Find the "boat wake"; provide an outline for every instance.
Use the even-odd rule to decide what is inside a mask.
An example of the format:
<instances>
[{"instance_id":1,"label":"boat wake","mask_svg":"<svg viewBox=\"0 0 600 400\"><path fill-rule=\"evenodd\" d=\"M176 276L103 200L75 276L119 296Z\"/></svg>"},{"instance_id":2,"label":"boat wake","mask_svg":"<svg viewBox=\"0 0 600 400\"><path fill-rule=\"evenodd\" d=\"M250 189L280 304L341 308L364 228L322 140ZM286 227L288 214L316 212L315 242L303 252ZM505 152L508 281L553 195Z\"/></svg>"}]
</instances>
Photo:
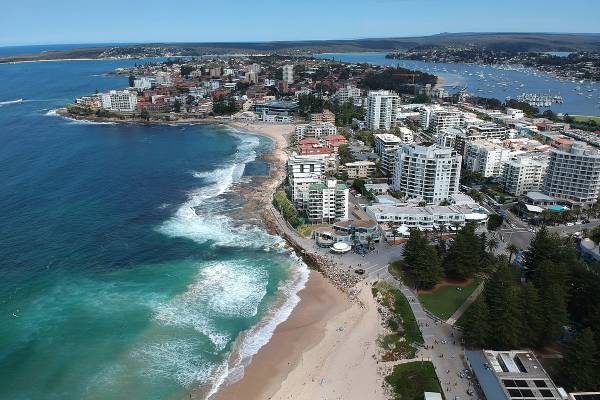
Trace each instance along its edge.
<instances>
[{"instance_id":1,"label":"boat wake","mask_svg":"<svg viewBox=\"0 0 600 400\"><path fill-rule=\"evenodd\" d=\"M0 103L0 107L2 107L8 105L19 104L24 102L26 100L22 99L17 99L15 100L5 101L1 101Z\"/></svg>"}]
</instances>

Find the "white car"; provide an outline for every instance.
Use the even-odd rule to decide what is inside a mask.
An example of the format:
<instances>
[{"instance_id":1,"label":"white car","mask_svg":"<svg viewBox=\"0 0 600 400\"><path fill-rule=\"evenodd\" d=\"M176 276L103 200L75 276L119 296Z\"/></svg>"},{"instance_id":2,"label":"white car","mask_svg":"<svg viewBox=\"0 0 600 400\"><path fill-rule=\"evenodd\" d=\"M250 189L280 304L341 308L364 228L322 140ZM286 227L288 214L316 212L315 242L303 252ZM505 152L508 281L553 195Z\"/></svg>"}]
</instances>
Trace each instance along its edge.
<instances>
[{"instance_id":1,"label":"white car","mask_svg":"<svg viewBox=\"0 0 600 400\"><path fill-rule=\"evenodd\" d=\"M567 226L572 227L570 226L574 226L574 223L570 222L567 222L566 225Z\"/></svg>"}]
</instances>

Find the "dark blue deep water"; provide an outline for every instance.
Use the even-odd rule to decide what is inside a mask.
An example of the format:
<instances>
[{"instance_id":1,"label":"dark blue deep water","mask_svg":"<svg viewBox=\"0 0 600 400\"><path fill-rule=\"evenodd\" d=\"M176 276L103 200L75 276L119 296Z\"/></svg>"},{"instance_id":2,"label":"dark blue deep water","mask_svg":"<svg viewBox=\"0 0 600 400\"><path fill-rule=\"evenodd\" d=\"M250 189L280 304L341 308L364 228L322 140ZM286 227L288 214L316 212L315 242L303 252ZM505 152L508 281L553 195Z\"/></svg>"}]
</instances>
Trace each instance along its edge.
<instances>
[{"instance_id":1,"label":"dark blue deep water","mask_svg":"<svg viewBox=\"0 0 600 400\"><path fill-rule=\"evenodd\" d=\"M226 359L239 333L245 331L240 353L249 356L269 338L275 320L285 318L307 273L290 255L273 249L277 239L233 216L243 201L235 192L235 183L249 175L267 174L269 168L255 158L271 146L269 140L217 126L131 126L87 123L65 120L51 112L78 96L126 85L126 78L103 75L116 67L133 65L135 61L81 61L0 65L0 399L178 399L199 388L204 394L231 369Z\"/></svg>"}]
</instances>

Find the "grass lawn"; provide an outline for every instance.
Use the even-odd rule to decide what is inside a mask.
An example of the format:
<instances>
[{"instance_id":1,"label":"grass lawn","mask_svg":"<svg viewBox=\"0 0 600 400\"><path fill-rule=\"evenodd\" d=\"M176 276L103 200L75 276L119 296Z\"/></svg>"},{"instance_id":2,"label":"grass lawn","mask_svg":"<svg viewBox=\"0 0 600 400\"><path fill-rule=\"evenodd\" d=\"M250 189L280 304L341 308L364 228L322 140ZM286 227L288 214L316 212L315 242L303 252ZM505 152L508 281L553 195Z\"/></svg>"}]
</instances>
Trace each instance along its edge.
<instances>
[{"instance_id":1,"label":"grass lawn","mask_svg":"<svg viewBox=\"0 0 600 400\"><path fill-rule=\"evenodd\" d=\"M435 372L432 362L412 362L395 366L393 372L384 379L391 386L394 393L394 399L401 400L421 400L424 396L424 392L432 392L443 393Z\"/></svg>"},{"instance_id":2,"label":"grass lawn","mask_svg":"<svg viewBox=\"0 0 600 400\"><path fill-rule=\"evenodd\" d=\"M477 287L480 282L478 279L475 279L466 286L462 287L451 285L441 287L430 293L419 294L418 296L423 306L432 313L443 320L447 320L458 309Z\"/></svg>"},{"instance_id":3,"label":"grass lawn","mask_svg":"<svg viewBox=\"0 0 600 400\"><path fill-rule=\"evenodd\" d=\"M379 291L382 295L382 304L387 308L391 310L397 319L396 323L407 342L411 344L423 344L424 341L417 323L408 301L401 292L388 284L383 282L378 282L373 289L373 294L375 297Z\"/></svg>"},{"instance_id":4,"label":"grass lawn","mask_svg":"<svg viewBox=\"0 0 600 400\"><path fill-rule=\"evenodd\" d=\"M575 115L570 116L577 122L586 122L590 120L592 120L599 124L600 124L600 117L596 116L591 116Z\"/></svg>"}]
</instances>

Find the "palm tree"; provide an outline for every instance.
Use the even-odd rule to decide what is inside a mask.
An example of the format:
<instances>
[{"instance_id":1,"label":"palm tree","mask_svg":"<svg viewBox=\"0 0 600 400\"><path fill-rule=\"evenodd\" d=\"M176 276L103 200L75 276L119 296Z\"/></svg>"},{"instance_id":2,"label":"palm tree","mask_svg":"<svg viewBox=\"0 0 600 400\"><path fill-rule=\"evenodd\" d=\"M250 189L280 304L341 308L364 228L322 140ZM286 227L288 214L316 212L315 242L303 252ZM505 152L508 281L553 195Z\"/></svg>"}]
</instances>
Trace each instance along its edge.
<instances>
[{"instance_id":1,"label":"palm tree","mask_svg":"<svg viewBox=\"0 0 600 400\"><path fill-rule=\"evenodd\" d=\"M498 248L499 244L498 240L494 238L491 238L487 240L486 246L489 253L492 253Z\"/></svg>"},{"instance_id":2,"label":"palm tree","mask_svg":"<svg viewBox=\"0 0 600 400\"><path fill-rule=\"evenodd\" d=\"M372 249L372 245L373 239L371 235L367 235L369 236L365 236L367 237L365 238L368 244L368 249L370 250Z\"/></svg>"},{"instance_id":3,"label":"palm tree","mask_svg":"<svg viewBox=\"0 0 600 400\"><path fill-rule=\"evenodd\" d=\"M509 257L508 259L509 265L512 261L512 257L519 251L519 248L515 245L511 243L506 248L509 253Z\"/></svg>"}]
</instances>

